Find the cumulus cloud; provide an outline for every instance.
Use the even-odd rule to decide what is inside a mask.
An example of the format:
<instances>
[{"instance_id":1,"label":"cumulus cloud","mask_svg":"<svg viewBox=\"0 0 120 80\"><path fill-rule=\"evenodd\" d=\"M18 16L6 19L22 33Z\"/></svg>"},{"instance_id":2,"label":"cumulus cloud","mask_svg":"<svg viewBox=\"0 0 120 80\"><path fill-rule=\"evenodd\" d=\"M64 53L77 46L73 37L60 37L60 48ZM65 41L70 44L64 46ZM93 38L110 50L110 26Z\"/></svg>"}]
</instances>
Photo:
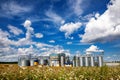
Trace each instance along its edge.
<instances>
[{"instance_id":1,"label":"cumulus cloud","mask_svg":"<svg viewBox=\"0 0 120 80\"><path fill-rule=\"evenodd\" d=\"M43 38L43 34L41 33L37 33L35 34L36 38Z\"/></svg>"},{"instance_id":2,"label":"cumulus cloud","mask_svg":"<svg viewBox=\"0 0 120 80\"><path fill-rule=\"evenodd\" d=\"M2 31L4 30L0 29L0 46L1 44L0 48L4 46L8 46L9 42L8 37L11 35L6 31Z\"/></svg>"},{"instance_id":3,"label":"cumulus cloud","mask_svg":"<svg viewBox=\"0 0 120 80\"><path fill-rule=\"evenodd\" d=\"M90 20L87 24L85 29L85 33L80 37L82 38L81 42L104 42L111 41L116 39L120 39L119 36L120 38L120 14L119 16L120 10L120 4L119 6L120 1L118 0L112 0L109 2L111 3L107 5L107 10L101 15L98 14L98 13L94 16L96 17L91 18Z\"/></svg>"},{"instance_id":4,"label":"cumulus cloud","mask_svg":"<svg viewBox=\"0 0 120 80\"><path fill-rule=\"evenodd\" d=\"M45 15L46 13L46 15L49 19L50 20L56 23L64 24L65 20L60 16L54 12L50 10L49 10L47 11L46 11Z\"/></svg>"},{"instance_id":5,"label":"cumulus cloud","mask_svg":"<svg viewBox=\"0 0 120 80\"><path fill-rule=\"evenodd\" d=\"M49 43L55 43L55 41L54 40L50 40Z\"/></svg>"},{"instance_id":6,"label":"cumulus cloud","mask_svg":"<svg viewBox=\"0 0 120 80\"><path fill-rule=\"evenodd\" d=\"M23 23L25 24L23 24L27 31L26 34L26 39L31 39L32 36L34 32L34 30L31 26L31 21L29 20L27 20Z\"/></svg>"},{"instance_id":7,"label":"cumulus cloud","mask_svg":"<svg viewBox=\"0 0 120 80\"><path fill-rule=\"evenodd\" d=\"M23 25L25 26L23 27L27 27L26 28L31 26L31 21L30 20L26 20Z\"/></svg>"},{"instance_id":8,"label":"cumulus cloud","mask_svg":"<svg viewBox=\"0 0 120 80\"><path fill-rule=\"evenodd\" d=\"M46 49L48 50L44 52L40 55L47 56L48 56L53 53L58 54L65 53L66 55L70 55L70 51L68 50L63 49L63 47L58 45L56 46L54 46Z\"/></svg>"},{"instance_id":9,"label":"cumulus cloud","mask_svg":"<svg viewBox=\"0 0 120 80\"><path fill-rule=\"evenodd\" d=\"M74 23L70 22L72 23L68 23L61 26L59 30L62 32L65 32L65 36L66 38L70 38L71 33L72 34L80 28L82 24L80 22Z\"/></svg>"},{"instance_id":10,"label":"cumulus cloud","mask_svg":"<svg viewBox=\"0 0 120 80\"><path fill-rule=\"evenodd\" d=\"M11 25L8 25L8 27L11 33L13 33L15 35L19 35L23 33L24 32L20 29Z\"/></svg>"},{"instance_id":11,"label":"cumulus cloud","mask_svg":"<svg viewBox=\"0 0 120 80\"><path fill-rule=\"evenodd\" d=\"M36 51L33 50L35 50L31 44L29 48L18 48L18 53L21 54L32 54Z\"/></svg>"},{"instance_id":12,"label":"cumulus cloud","mask_svg":"<svg viewBox=\"0 0 120 80\"><path fill-rule=\"evenodd\" d=\"M0 29L0 39L5 38L9 36L11 35L6 31L2 31L4 30Z\"/></svg>"},{"instance_id":13,"label":"cumulus cloud","mask_svg":"<svg viewBox=\"0 0 120 80\"><path fill-rule=\"evenodd\" d=\"M18 60L18 56L22 54L27 54L38 55L36 56L42 55L46 56L52 53L57 53L55 54L63 53L63 52L67 54L67 55L70 54L69 50L66 50L62 47L58 45L56 46L51 45L43 43L32 41L31 36L32 35L33 35L34 30L31 26L31 22L30 20L26 20L23 25L25 27L26 31L26 36L17 40L11 39L8 37L11 36L7 31L2 31L4 30L0 29L0 61L16 61ZM40 37L39 33L37 36L38 37ZM30 36L27 35L29 34ZM54 42L53 40L52 42Z\"/></svg>"},{"instance_id":14,"label":"cumulus cloud","mask_svg":"<svg viewBox=\"0 0 120 80\"><path fill-rule=\"evenodd\" d=\"M91 54L93 52L104 52L104 50L99 49L97 46L93 45L90 46L90 47L86 49L86 54Z\"/></svg>"}]
</instances>

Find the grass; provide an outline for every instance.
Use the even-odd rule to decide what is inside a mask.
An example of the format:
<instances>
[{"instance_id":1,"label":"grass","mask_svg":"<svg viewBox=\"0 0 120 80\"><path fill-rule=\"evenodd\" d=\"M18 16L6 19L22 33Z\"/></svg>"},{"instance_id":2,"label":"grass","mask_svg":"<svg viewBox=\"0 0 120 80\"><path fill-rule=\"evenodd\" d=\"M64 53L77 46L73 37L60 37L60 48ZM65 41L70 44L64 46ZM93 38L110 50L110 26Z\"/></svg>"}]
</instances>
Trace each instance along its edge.
<instances>
[{"instance_id":1,"label":"grass","mask_svg":"<svg viewBox=\"0 0 120 80\"><path fill-rule=\"evenodd\" d=\"M36 66L32 67L24 67L20 68L17 64L0 64L0 80L120 80L120 66L114 67L109 67L105 66L101 67L40 67Z\"/></svg>"}]
</instances>

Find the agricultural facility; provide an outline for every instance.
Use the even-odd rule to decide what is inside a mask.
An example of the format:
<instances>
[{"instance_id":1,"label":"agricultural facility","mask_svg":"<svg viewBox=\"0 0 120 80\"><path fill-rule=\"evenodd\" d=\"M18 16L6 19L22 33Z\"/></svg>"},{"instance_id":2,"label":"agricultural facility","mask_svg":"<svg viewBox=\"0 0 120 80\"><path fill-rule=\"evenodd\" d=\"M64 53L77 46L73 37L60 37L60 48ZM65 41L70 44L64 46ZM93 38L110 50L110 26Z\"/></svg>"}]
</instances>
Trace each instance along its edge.
<instances>
[{"instance_id":1,"label":"agricultural facility","mask_svg":"<svg viewBox=\"0 0 120 80\"><path fill-rule=\"evenodd\" d=\"M21 66L33 66L37 65L46 66L62 66L60 67L67 66L79 67L86 66L99 66L99 67L103 66L103 53L95 54L91 54L77 55L72 57L70 56L66 56L65 53L63 53L57 54L53 53L48 56L36 56L38 57L34 56L30 55L32 54L28 55L23 55L19 57L18 61L18 65Z\"/></svg>"}]
</instances>

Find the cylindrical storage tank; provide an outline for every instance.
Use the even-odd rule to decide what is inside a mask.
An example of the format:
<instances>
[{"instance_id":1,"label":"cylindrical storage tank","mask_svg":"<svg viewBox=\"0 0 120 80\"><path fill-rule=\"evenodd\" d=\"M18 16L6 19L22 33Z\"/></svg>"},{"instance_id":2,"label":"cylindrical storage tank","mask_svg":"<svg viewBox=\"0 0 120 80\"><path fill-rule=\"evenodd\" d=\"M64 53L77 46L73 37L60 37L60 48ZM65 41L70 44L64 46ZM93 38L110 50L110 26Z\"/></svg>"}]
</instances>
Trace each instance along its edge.
<instances>
[{"instance_id":1,"label":"cylindrical storage tank","mask_svg":"<svg viewBox=\"0 0 120 80\"><path fill-rule=\"evenodd\" d=\"M18 65L21 66L21 59L22 58L18 57Z\"/></svg>"},{"instance_id":2,"label":"cylindrical storage tank","mask_svg":"<svg viewBox=\"0 0 120 80\"><path fill-rule=\"evenodd\" d=\"M83 59L84 58L80 57L80 66L83 66Z\"/></svg>"},{"instance_id":3,"label":"cylindrical storage tank","mask_svg":"<svg viewBox=\"0 0 120 80\"><path fill-rule=\"evenodd\" d=\"M75 64L75 60L72 61L73 67L77 66Z\"/></svg>"},{"instance_id":4,"label":"cylindrical storage tank","mask_svg":"<svg viewBox=\"0 0 120 80\"><path fill-rule=\"evenodd\" d=\"M99 56L97 57L98 59L98 65L99 67L103 66L103 56Z\"/></svg>"},{"instance_id":5,"label":"cylindrical storage tank","mask_svg":"<svg viewBox=\"0 0 120 80\"><path fill-rule=\"evenodd\" d=\"M64 57L62 56L61 55L60 60L61 66L64 66Z\"/></svg>"},{"instance_id":6,"label":"cylindrical storage tank","mask_svg":"<svg viewBox=\"0 0 120 80\"><path fill-rule=\"evenodd\" d=\"M85 66L88 66L88 58L89 57L85 56Z\"/></svg>"},{"instance_id":7,"label":"cylindrical storage tank","mask_svg":"<svg viewBox=\"0 0 120 80\"><path fill-rule=\"evenodd\" d=\"M78 58L79 57L75 56L75 62L77 68L78 66Z\"/></svg>"},{"instance_id":8,"label":"cylindrical storage tank","mask_svg":"<svg viewBox=\"0 0 120 80\"><path fill-rule=\"evenodd\" d=\"M95 66L94 63L94 58L95 57L91 56L91 66Z\"/></svg>"},{"instance_id":9,"label":"cylindrical storage tank","mask_svg":"<svg viewBox=\"0 0 120 80\"><path fill-rule=\"evenodd\" d=\"M86 64L85 60L86 62L85 57L86 56L83 56L82 59L83 66L87 65Z\"/></svg>"},{"instance_id":10,"label":"cylindrical storage tank","mask_svg":"<svg viewBox=\"0 0 120 80\"><path fill-rule=\"evenodd\" d=\"M43 59L39 59L39 64L42 65L44 64L44 60Z\"/></svg>"},{"instance_id":11,"label":"cylindrical storage tank","mask_svg":"<svg viewBox=\"0 0 120 80\"><path fill-rule=\"evenodd\" d=\"M80 66L80 57L78 57L78 66Z\"/></svg>"},{"instance_id":12,"label":"cylindrical storage tank","mask_svg":"<svg viewBox=\"0 0 120 80\"><path fill-rule=\"evenodd\" d=\"M30 66L30 61L25 59L22 59L21 62L21 66Z\"/></svg>"},{"instance_id":13,"label":"cylindrical storage tank","mask_svg":"<svg viewBox=\"0 0 120 80\"><path fill-rule=\"evenodd\" d=\"M92 57L88 56L88 66L91 66L91 58Z\"/></svg>"},{"instance_id":14,"label":"cylindrical storage tank","mask_svg":"<svg viewBox=\"0 0 120 80\"><path fill-rule=\"evenodd\" d=\"M34 59L31 59L30 62L30 66L34 66Z\"/></svg>"}]
</instances>

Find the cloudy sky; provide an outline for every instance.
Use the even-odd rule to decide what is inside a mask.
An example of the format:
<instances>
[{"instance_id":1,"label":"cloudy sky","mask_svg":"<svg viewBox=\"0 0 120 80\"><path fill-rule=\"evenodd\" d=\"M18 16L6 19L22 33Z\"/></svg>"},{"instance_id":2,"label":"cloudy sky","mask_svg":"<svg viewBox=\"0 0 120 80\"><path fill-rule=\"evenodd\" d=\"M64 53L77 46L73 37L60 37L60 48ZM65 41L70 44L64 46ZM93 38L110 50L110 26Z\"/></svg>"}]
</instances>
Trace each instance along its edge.
<instances>
[{"instance_id":1,"label":"cloudy sky","mask_svg":"<svg viewBox=\"0 0 120 80\"><path fill-rule=\"evenodd\" d=\"M84 54L88 51L103 51L104 49L105 55L105 60L109 60L116 56L120 56L120 4L120 0L0 0L0 61L15 61L19 55L23 54L44 55L48 55L51 53L60 53L65 52L68 56L69 54L74 55L77 53Z\"/></svg>"}]
</instances>

